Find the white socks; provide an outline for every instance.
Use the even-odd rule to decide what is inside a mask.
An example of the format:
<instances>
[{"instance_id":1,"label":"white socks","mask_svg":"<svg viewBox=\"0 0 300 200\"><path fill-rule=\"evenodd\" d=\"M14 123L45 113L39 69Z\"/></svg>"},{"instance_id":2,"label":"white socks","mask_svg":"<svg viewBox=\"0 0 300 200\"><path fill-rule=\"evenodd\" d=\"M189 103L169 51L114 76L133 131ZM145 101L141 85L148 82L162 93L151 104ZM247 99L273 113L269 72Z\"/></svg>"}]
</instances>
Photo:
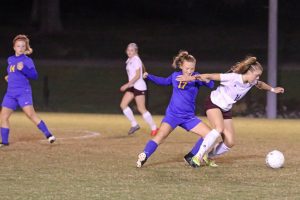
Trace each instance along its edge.
<instances>
[{"instance_id":1,"label":"white socks","mask_svg":"<svg viewBox=\"0 0 300 200\"><path fill-rule=\"evenodd\" d=\"M128 119L131 123L131 127L137 126L138 125L136 120L135 119L135 118L132 111L129 107L126 107L123 111L124 114Z\"/></svg>"},{"instance_id":2,"label":"white socks","mask_svg":"<svg viewBox=\"0 0 300 200\"><path fill-rule=\"evenodd\" d=\"M208 155L210 158L215 156L223 154L229 151L230 149L230 148L226 146L224 142L221 143L217 146L215 150L211 151Z\"/></svg>"},{"instance_id":3,"label":"white socks","mask_svg":"<svg viewBox=\"0 0 300 200\"><path fill-rule=\"evenodd\" d=\"M150 112L146 111L148 112L146 112L142 115L144 119L149 125L152 131L157 129L156 124L155 124L151 115Z\"/></svg>"},{"instance_id":4,"label":"white socks","mask_svg":"<svg viewBox=\"0 0 300 200\"><path fill-rule=\"evenodd\" d=\"M215 144L216 138L217 140L220 135L220 133L214 129L212 130L206 135L202 144L200 147L200 148L197 153L196 156L202 159L202 158L207 151L211 149L211 147Z\"/></svg>"}]
</instances>

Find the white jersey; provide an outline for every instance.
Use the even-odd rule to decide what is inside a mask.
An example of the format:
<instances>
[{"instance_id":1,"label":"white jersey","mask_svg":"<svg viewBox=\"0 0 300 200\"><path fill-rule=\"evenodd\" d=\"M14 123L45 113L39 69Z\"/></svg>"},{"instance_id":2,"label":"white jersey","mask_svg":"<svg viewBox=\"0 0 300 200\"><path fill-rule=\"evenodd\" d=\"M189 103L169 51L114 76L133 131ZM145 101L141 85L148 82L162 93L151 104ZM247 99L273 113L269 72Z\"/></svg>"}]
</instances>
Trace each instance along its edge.
<instances>
[{"instance_id":1,"label":"white jersey","mask_svg":"<svg viewBox=\"0 0 300 200\"><path fill-rule=\"evenodd\" d=\"M134 83L133 87L138 90L143 91L147 90L147 87L145 82L143 78L143 69L142 65L143 65L141 60L137 55L130 58L128 58L126 62L126 67L128 78L129 81L133 79L136 74L136 71L139 70L140 76L140 78Z\"/></svg>"},{"instance_id":2,"label":"white jersey","mask_svg":"<svg viewBox=\"0 0 300 200\"><path fill-rule=\"evenodd\" d=\"M216 90L212 91L210 96L212 103L213 103L219 107L224 111L229 111L236 102L246 95L246 94L253 86L257 84L257 80L253 83L244 83L242 79L242 75L241 74L233 73L227 73L223 74L220 74L220 86L218 86Z\"/></svg>"}]
</instances>

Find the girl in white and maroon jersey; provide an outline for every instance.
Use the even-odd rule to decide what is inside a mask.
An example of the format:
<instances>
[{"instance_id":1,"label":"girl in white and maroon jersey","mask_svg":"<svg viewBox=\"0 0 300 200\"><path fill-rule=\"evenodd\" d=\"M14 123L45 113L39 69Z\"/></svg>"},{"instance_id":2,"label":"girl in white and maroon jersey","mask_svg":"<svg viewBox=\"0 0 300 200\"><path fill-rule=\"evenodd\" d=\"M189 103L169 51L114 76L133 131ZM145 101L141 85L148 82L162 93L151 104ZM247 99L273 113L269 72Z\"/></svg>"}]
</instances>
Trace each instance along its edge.
<instances>
[{"instance_id":1,"label":"girl in white and maroon jersey","mask_svg":"<svg viewBox=\"0 0 300 200\"><path fill-rule=\"evenodd\" d=\"M131 123L131 127L128 132L129 135L135 132L140 129L140 127L137 122L130 107L129 108L129 103L134 99L135 99L137 106L138 111L141 113L144 119L149 125L151 129L151 134L152 136L156 135L157 131L157 127L151 116L150 112L146 109L145 104L145 95L147 91L147 87L145 82L143 78L143 70L144 66L138 54L138 48L135 43L131 43L127 46L126 53L128 57L126 64L126 69L128 77L128 82L120 87L120 91L125 92L121 102L120 106L124 114L128 119Z\"/></svg>"},{"instance_id":2,"label":"girl in white and maroon jersey","mask_svg":"<svg viewBox=\"0 0 300 200\"><path fill-rule=\"evenodd\" d=\"M223 141L217 145L215 149L208 154L209 158L226 153L228 151L234 146L234 130L231 109L236 102L246 95L247 92L254 86L261 89L276 93L284 93L284 88L280 87L276 87L274 88L267 84L258 80L263 71L261 64L257 61L256 57L247 57L247 58L233 66L228 73L214 74L201 74L190 77L178 77L178 80L187 81L198 79L202 81L209 81L211 80L220 81L220 86L218 86L216 90L212 91L210 95L205 102L205 111L208 119L212 127L222 134ZM190 152L184 157L188 162L193 156L200 157L198 150L202 144L202 138L196 144L191 152Z\"/></svg>"}]
</instances>

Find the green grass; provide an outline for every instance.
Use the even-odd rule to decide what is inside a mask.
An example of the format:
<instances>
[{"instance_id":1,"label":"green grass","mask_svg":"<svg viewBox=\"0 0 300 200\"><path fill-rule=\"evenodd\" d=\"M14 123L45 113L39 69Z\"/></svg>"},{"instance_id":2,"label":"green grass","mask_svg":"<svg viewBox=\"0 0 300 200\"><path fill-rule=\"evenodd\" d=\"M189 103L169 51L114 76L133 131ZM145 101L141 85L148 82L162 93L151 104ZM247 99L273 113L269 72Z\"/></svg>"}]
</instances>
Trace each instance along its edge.
<instances>
[{"instance_id":1,"label":"green grass","mask_svg":"<svg viewBox=\"0 0 300 200\"><path fill-rule=\"evenodd\" d=\"M126 134L130 123L121 115L71 114L45 113L40 114L58 138L70 138L65 140L58 140L53 146L40 141L43 137L39 132L23 114L17 113L12 116L11 123L11 144L8 148L0 149L1 164L0 186L1 200L25 199L155 199L297 199L300 195L299 183L300 179L299 167L300 163L299 150L300 134L299 136L300 125L299 120L271 120L240 118L234 119L236 131L236 145L231 152L217 159L218 168L207 168L195 169L185 166L182 158L191 148L198 137L179 128L172 133L165 143L160 146L142 169L136 169L135 164L138 154L150 138L150 131L140 116L137 118L143 128L130 138ZM265 166L265 156L270 150L278 149L284 153L286 160L285 167L277 170L270 169ZM78 130L88 130L102 133L99 137L79 140L70 137L85 135ZM153 117L158 124L162 116Z\"/></svg>"}]
</instances>

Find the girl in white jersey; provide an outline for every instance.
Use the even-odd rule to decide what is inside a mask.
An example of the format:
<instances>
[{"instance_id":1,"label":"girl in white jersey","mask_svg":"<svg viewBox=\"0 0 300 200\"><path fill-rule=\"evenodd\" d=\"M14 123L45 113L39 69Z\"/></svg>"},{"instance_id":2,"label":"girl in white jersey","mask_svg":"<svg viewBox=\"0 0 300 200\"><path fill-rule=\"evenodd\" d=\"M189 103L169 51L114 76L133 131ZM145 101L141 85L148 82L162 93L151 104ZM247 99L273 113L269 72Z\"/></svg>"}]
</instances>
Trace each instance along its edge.
<instances>
[{"instance_id":1,"label":"girl in white jersey","mask_svg":"<svg viewBox=\"0 0 300 200\"><path fill-rule=\"evenodd\" d=\"M128 76L128 82L120 87L120 91L125 92L121 102L120 106L123 111L124 115L128 118L131 123L131 127L128 132L129 136L135 132L140 129L140 127L137 122L134 116L132 111L129 106L129 103L134 99L135 99L137 106L138 111L141 113L144 119L149 125L151 129L151 134L152 136L156 135L157 131L157 127L152 118L150 112L146 109L145 104L145 95L147 91L147 87L142 75L143 73L143 64L141 60L138 55L138 48L135 43L131 43L127 46L126 53L128 57L126 64L126 69Z\"/></svg>"},{"instance_id":2,"label":"girl in white jersey","mask_svg":"<svg viewBox=\"0 0 300 200\"><path fill-rule=\"evenodd\" d=\"M202 81L209 81L211 80L220 81L220 86L218 86L216 90L212 91L210 96L206 99L205 106L205 111L208 119L212 127L222 134L223 141L217 145L215 149L208 154L209 158L226 153L228 151L234 146L234 130L231 109L234 103L241 99L254 86L261 89L276 93L283 93L285 88L279 87L274 88L267 84L258 80L263 71L261 64L257 61L256 57L247 57L247 58L233 66L228 73L218 74L201 74L190 77L178 77L178 80L187 81L198 79ZM198 165L199 165L199 161L198 157L203 157L203 155L199 155L199 150L196 154L192 151L185 156L186 161L193 157L192 161ZM194 149L198 149L197 144L200 148L202 142L201 139L195 145Z\"/></svg>"}]
</instances>

